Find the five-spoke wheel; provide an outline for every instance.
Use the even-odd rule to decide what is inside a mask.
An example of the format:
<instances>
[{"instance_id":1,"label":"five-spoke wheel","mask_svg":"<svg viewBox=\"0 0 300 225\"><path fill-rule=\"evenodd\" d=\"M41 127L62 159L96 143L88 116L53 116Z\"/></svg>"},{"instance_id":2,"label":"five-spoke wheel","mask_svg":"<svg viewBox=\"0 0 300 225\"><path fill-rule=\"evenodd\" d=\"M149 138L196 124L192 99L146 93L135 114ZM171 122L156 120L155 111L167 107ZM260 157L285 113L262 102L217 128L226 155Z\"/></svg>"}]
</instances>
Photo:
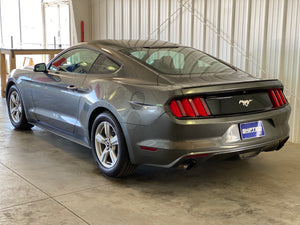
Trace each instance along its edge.
<instances>
[{"instance_id":1,"label":"five-spoke wheel","mask_svg":"<svg viewBox=\"0 0 300 225\"><path fill-rule=\"evenodd\" d=\"M109 168L113 167L116 163L118 158L118 137L113 127L109 122L105 121L102 121L98 126L96 130L95 137L95 144L96 152L101 164L106 167Z\"/></svg>"},{"instance_id":2,"label":"five-spoke wheel","mask_svg":"<svg viewBox=\"0 0 300 225\"><path fill-rule=\"evenodd\" d=\"M8 92L7 101L8 110L9 114L9 119L10 117L11 122L15 128L20 129L30 129L33 125L28 123L28 122L25 115L24 109L20 95L18 90L14 84L13 86L11 86Z\"/></svg>"},{"instance_id":3,"label":"five-spoke wheel","mask_svg":"<svg viewBox=\"0 0 300 225\"><path fill-rule=\"evenodd\" d=\"M114 116L107 112L98 115L93 124L92 131L92 139L91 137L92 145L93 155L96 162L98 166L103 173L108 176L114 177L118 177L130 175L134 170L136 166L131 163L129 157L126 142L120 125Z\"/></svg>"},{"instance_id":4,"label":"five-spoke wheel","mask_svg":"<svg viewBox=\"0 0 300 225\"><path fill-rule=\"evenodd\" d=\"M18 94L16 91L12 91L11 95L10 96L9 102L10 112L11 117L15 123L19 123L21 118L22 112L22 107L19 95Z\"/></svg>"}]
</instances>

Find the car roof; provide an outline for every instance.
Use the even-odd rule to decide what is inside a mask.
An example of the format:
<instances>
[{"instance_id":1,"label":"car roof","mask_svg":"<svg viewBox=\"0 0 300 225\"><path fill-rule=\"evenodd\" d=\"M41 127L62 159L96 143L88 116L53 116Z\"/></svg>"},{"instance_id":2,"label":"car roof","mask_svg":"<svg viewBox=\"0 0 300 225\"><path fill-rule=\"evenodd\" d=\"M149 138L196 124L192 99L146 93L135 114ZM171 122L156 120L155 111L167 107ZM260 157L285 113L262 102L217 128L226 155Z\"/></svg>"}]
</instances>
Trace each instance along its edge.
<instances>
[{"instance_id":1,"label":"car roof","mask_svg":"<svg viewBox=\"0 0 300 225\"><path fill-rule=\"evenodd\" d=\"M156 40L95 40L89 42L81 43L84 45L89 45L96 46L99 48L104 48L108 50L118 51L123 49L134 48L140 48L144 47L149 48L171 47L179 47L180 45L164 41Z\"/></svg>"}]
</instances>

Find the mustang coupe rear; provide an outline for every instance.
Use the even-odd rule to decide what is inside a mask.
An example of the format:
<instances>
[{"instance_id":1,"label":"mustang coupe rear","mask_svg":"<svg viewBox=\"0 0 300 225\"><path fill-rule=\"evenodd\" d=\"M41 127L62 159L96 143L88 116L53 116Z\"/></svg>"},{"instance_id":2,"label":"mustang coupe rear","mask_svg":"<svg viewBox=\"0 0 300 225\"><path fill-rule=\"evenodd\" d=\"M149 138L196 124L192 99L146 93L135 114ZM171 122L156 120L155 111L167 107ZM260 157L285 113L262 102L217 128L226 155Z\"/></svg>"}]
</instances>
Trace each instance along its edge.
<instances>
[{"instance_id":1,"label":"mustang coupe rear","mask_svg":"<svg viewBox=\"0 0 300 225\"><path fill-rule=\"evenodd\" d=\"M14 70L9 78L6 90L9 115L12 124L18 129L27 129L37 125L64 137L91 148L96 162L101 171L108 176L119 177L131 174L137 165L144 164L171 167L177 166L190 167L197 163L218 156L230 157L237 156L241 158L256 155L263 151L279 150L287 140L289 135L288 119L290 114L290 107L283 93L283 86L279 80L260 80L198 50L163 41L132 41L101 40L81 44L65 50L53 59L48 65L42 64L35 65L34 70L22 69Z\"/></svg>"}]
</instances>

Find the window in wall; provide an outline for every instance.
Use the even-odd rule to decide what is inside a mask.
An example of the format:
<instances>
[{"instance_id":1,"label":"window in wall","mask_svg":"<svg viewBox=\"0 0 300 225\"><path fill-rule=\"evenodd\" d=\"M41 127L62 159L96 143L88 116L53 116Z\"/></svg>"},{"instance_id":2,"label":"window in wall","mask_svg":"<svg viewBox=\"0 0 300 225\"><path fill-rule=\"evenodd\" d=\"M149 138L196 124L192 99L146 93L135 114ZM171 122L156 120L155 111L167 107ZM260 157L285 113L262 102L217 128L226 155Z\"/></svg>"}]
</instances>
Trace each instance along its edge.
<instances>
[{"instance_id":1,"label":"window in wall","mask_svg":"<svg viewBox=\"0 0 300 225\"><path fill-rule=\"evenodd\" d=\"M52 48L65 48L70 46L70 37L69 14L69 5L68 1L51 1L47 0L49 1L43 1L43 6L45 10L45 32L47 47Z\"/></svg>"},{"instance_id":2,"label":"window in wall","mask_svg":"<svg viewBox=\"0 0 300 225\"><path fill-rule=\"evenodd\" d=\"M70 37L69 14L69 0L0 0L0 47L9 48L65 48L70 46ZM42 24L44 20L46 24Z\"/></svg>"},{"instance_id":3,"label":"window in wall","mask_svg":"<svg viewBox=\"0 0 300 225\"><path fill-rule=\"evenodd\" d=\"M13 47L17 48L21 46L20 35L19 15L19 11L18 0L0 0L1 2L1 21L2 33L3 39L1 45L7 48Z\"/></svg>"},{"instance_id":4,"label":"window in wall","mask_svg":"<svg viewBox=\"0 0 300 225\"><path fill-rule=\"evenodd\" d=\"M43 27L42 20L41 1L39 0L27 0L25 1L20 1L21 11L21 20L22 42L22 47L25 48L42 48L43 46Z\"/></svg>"},{"instance_id":5,"label":"window in wall","mask_svg":"<svg viewBox=\"0 0 300 225\"><path fill-rule=\"evenodd\" d=\"M0 47L2 47L3 39L2 24L2 13L1 10L2 12L1 8L2 10L1 4L1 0L0 1Z\"/></svg>"}]
</instances>

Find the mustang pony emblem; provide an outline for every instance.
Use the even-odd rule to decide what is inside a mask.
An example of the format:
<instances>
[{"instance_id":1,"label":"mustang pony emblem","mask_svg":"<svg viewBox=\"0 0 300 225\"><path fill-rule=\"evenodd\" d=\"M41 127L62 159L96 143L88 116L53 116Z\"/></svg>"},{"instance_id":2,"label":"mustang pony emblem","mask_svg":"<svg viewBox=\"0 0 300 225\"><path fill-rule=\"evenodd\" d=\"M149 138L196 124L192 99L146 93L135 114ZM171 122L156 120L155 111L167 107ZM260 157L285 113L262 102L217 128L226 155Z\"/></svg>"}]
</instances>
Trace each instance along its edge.
<instances>
[{"instance_id":1,"label":"mustang pony emblem","mask_svg":"<svg viewBox=\"0 0 300 225\"><path fill-rule=\"evenodd\" d=\"M241 104L246 107L248 107L250 103L251 102L254 100L250 99L248 100L241 100L240 99L239 104Z\"/></svg>"}]
</instances>

